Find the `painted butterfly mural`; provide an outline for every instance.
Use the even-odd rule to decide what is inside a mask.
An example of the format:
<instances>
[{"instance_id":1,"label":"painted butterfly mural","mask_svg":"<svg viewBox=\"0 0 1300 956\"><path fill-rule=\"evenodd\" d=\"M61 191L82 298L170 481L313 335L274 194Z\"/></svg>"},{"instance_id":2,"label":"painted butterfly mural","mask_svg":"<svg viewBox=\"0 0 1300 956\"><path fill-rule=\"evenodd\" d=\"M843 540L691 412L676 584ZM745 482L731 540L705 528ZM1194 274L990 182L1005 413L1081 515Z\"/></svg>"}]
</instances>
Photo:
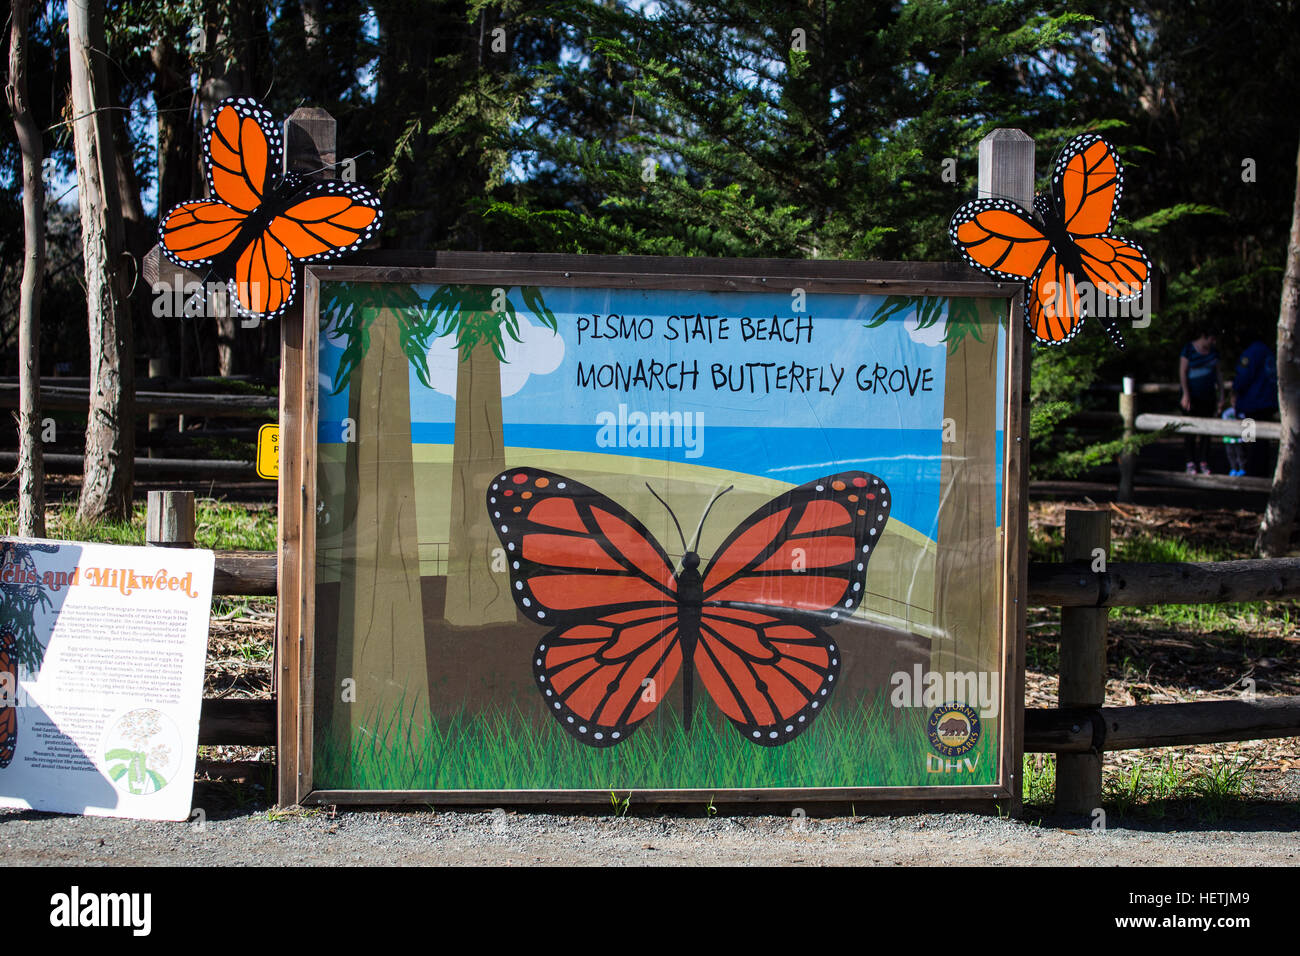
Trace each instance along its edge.
<instances>
[{"instance_id":1,"label":"painted butterfly mural","mask_svg":"<svg viewBox=\"0 0 1300 956\"><path fill-rule=\"evenodd\" d=\"M17 741L18 652L16 635L8 625L0 625L0 768L8 767L15 753Z\"/></svg>"},{"instance_id":2,"label":"painted butterfly mural","mask_svg":"<svg viewBox=\"0 0 1300 956\"><path fill-rule=\"evenodd\" d=\"M841 650L824 628L849 618L864 598L866 566L886 527L891 497L885 482L863 471L843 472L803 484L771 500L740 523L701 572L695 546L689 547L670 508L684 550L680 571L640 520L604 494L562 475L521 466L500 474L488 487L485 503L506 552L512 591L518 609L532 621L550 627L533 655L533 677L551 715L573 737L595 748L624 742L653 711L682 671L684 725L690 727L696 677L729 721L752 743L779 747L801 734L824 709L841 669Z\"/></svg>"},{"instance_id":3,"label":"painted butterfly mural","mask_svg":"<svg viewBox=\"0 0 1300 956\"><path fill-rule=\"evenodd\" d=\"M1025 310L1027 323L1038 341L1050 344L1068 343L1080 330L1086 311L1085 291L1091 289L1120 303L1138 298L1153 269L1144 251L1135 243L1111 234L1123 185L1123 170L1115 149L1099 135L1088 132L1070 139L1055 162L1049 196L1038 195L1033 202L1036 218L1016 203L996 198L979 199L963 204L952 217L949 233L951 240L969 264L994 277L1026 282ZM1102 314L1098 317L1115 346L1124 347L1117 325Z\"/></svg>"},{"instance_id":4,"label":"painted butterfly mural","mask_svg":"<svg viewBox=\"0 0 1300 956\"><path fill-rule=\"evenodd\" d=\"M295 298L297 264L341 256L358 248L376 233L383 216L378 199L363 186L335 181L311 182L296 174L283 172L283 152L280 132L269 111L246 97L223 100L211 117L203 133L203 152L210 198L178 204L159 222L159 241L164 254L177 265L193 269L206 266L208 276L227 282L231 303L240 315L277 318Z\"/></svg>"}]
</instances>

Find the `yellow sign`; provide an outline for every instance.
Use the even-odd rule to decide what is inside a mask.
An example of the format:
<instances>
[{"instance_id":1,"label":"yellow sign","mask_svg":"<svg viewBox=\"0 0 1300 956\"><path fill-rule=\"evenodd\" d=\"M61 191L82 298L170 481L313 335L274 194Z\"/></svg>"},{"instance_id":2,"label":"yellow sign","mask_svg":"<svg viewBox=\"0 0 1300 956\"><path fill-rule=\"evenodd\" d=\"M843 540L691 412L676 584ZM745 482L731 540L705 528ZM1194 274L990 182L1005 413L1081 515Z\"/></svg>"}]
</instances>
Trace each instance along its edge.
<instances>
[{"instance_id":1,"label":"yellow sign","mask_svg":"<svg viewBox=\"0 0 1300 956\"><path fill-rule=\"evenodd\" d=\"M256 460L256 471L260 478L275 480L279 478L279 425L269 423L261 426L258 436L258 444Z\"/></svg>"}]
</instances>

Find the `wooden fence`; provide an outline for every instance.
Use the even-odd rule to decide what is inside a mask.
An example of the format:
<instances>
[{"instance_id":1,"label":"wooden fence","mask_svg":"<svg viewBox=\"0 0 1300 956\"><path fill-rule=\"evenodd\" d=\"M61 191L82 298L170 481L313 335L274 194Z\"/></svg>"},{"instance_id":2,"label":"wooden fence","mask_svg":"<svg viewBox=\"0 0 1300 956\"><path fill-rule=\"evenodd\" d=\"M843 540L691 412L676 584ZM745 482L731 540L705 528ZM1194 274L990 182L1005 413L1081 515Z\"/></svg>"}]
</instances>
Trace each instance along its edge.
<instances>
[{"instance_id":1,"label":"wooden fence","mask_svg":"<svg viewBox=\"0 0 1300 956\"><path fill-rule=\"evenodd\" d=\"M1152 412L1139 412L1138 405L1142 395L1162 395L1172 397L1181 393L1181 386L1169 383L1137 383L1126 377L1119 389L1118 421L1122 426L1125 437L1131 437L1137 432L1157 432L1171 429L1179 435L1202 435L1220 438L1234 438L1248 442L1281 440L1281 426L1278 422L1250 420L1229 420ZM1223 474L1195 475L1172 471L1146 470L1142 472L1144 483L1166 486L1261 492L1269 492L1271 480L1263 477L1233 476ZM1138 467L1137 455L1121 455L1119 467L1118 501L1131 503ZM1095 424L1116 424L1114 413L1093 412L1080 415ZM1102 390L1114 390L1114 385Z\"/></svg>"},{"instance_id":2,"label":"wooden fence","mask_svg":"<svg viewBox=\"0 0 1300 956\"><path fill-rule=\"evenodd\" d=\"M156 478L165 475L214 477L222 480L255 479L257 470L251 458L256 441L258 422L275 422L278 412L278 398L274 395L242 393L215 393L213 380L145 380L144 385L165 385L167 390L142 389L133 393L137 419L148 416L149 432L137 447L148 452L134 458L135 472L143 478ZM86 414L89 402L89 389L87 379L59 379L57 384L40 386L40 412L72 412ZM251 460L204 458L198 441L205 440L233 440L247 445ZM47 472L81 474L85 457L69 449L63 453L47 451L43 456ZM186 417L197 417L212 419L252 419L250 425L184 431ZM0 408L18 408L18 385L7 379L0 379ZM0 450L0 470L17 468L17 452ZM163 417L179 421L182 430L161 428Z\"/></svg>"},{"instance_id":3,"label":"wooden fence","mask_svg":"<svg viewBox=\"0 0 1300 956\"><path fill-rule=\"evenodd\" d=\"M1062 812L1089 813L1101 804L1101 754L1106 751L1300 736L1300 696L1248 698L1122 707L1104 707L1106 618L1109 607L1265 601L1300 597L1300 558L1196 563L1104 563L1098 571L1094 548L1108 552L1110 511L1070 508L1066 517L1066 562L1029 564L1028 597L1030 604L1062 607L1060 708L1025 710L1025 752L1058 753L1057 806ZM200 724L200 745L276 745L276 704L274 699L204 699ZM275 552L217 551L213 595L274 596L277 592ZM192 547L193 495L187 492L150 492L150 529L180 528L179 532L150 533L151 544ZM166 511L179 511L180 517L165 518Z\"/></svg>"}]
</instances>

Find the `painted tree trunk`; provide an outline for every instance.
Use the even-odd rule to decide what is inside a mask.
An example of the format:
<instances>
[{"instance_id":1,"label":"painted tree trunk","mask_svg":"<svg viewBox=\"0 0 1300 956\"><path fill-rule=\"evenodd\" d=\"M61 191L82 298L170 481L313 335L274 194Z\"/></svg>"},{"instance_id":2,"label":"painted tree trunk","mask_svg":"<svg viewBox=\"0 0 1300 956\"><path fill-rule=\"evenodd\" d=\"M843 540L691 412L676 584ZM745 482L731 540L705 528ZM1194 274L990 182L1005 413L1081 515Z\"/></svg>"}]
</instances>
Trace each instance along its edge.
<instances>
[{"instance_id":1,"label":"painted tree trunk","mask_svg":"<svg viewBox=\"0 0 1300 956\"><path fill-rule=\"evenodd\" d=\"M481 342L470 350L468 357L462 354L457 373L455 435L453 455L447 587L444 617L448 624L464 626L517 621L517 615L503 564L494 572L493 549L501 547L486 513L485 494L489 481L505 468L500 365L489 344Z\"/></svg>"},{"instance_id":2,"label":"painted tree trunk","mask_svg":"<svg viewBox=\"0 0 1300 956\"><path fill-rule=\"evenodd\" d=\"M9 78L6 91L22 156L24 233L25 243L19 310L19 366L20 388L19 428L19 501L18 534L30 537L45 537L44 469L39 402L39 332L45 258L44 188L41 173L43 146L40 132L29 109L27 95L27 30L29 19L29 0L13 0L9 55Z\"/></svg>"},{"instance_id":3,"label":"painted tree trunk","mask_svg":"<svg viewBox=\"0 0 1300 956\"><path fill-rule=\"evenodd\" d=\"M110 119L102 4L71 0L67 3L74 135L88 311L90 355L90 398L84 458L84 475L78 510L79 519L128 518L131 513L134 445L133 410L133 341L130 308L122 281L130 270L123 268L124 243L113 138Z\"/></svg>"},{"instance_id":4,"label":"painted tree trunk","mask_svg":"<svg viewBox=\"0 0 1300 956\"><path fill-rule=\"evenodd\" d=\"M937 672L1000 670L999 597L998 559L1001 543L996 522L996 442L997 322L992 317L989 300L979 300L984 342L967 335L947 360L945 376L944 418L954 424L953 440L942 445L940 510L938 516L938 546L935 579L935 623L944 636L932 643L931 669Z\"/></svg>"},{"instance_id":5,"label":"painted tree trunk","mask_svg":"<svg viewBox=\"0 0 1300 956\"><path fill-rule=\"evenodd\" d=\"M338 662L332 707L335 728L345 732L355 725L387 727L397 708L405 715L399 724L423 720L429 703L424 618L420 584L416 500L410 429L409 361L401 349L397 316L384 308L370 325L370 345L351 377L349 414L356 426L352 436L355 466L346 494L345 513L350 519L343 538L344 554L340 594ZM355 699L347 703L343 682L351 678Z\"/></svg>"},{"instance_id":6,"label":"painted tree trunk","mask_svg":"<svg viewBox=\"0 0 1300 956\"><path fill-rule=\"evenodd\" d=\"M1280 557L1287 553L1300 502L1300 153L1298 153L1296 193L1279 311L1277 353L1281 439L1271 494L1256 542L1256 549L1262 557Z\"/></svg>"}]
</instances>

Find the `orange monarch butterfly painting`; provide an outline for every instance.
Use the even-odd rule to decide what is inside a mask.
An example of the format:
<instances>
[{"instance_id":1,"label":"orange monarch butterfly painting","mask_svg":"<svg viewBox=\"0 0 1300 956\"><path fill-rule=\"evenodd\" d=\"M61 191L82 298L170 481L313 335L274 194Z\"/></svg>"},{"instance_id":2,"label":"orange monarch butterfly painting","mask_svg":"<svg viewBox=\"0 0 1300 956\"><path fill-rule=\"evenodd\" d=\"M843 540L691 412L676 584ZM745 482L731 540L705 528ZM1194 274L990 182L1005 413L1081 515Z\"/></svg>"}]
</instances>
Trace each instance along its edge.
<instances>
[{"instance_id":1,"label":"orange monarch butterfly painting","mask_svg":"<svg viewBox=\"0 0 1300 956\"><path fill-rule=\"evenodd\" d=\"M813 480L776 497L740 523L701 572L696 548L708 511L701 520L695 544L688 547L676 517L669 511L684 547L680 571L641 522L607 496L561 475L521 466L499 475L487 488L486 506L505 550L515 604L531 621L550 627L532 657L534 679L549 712L570 735L593 748L620 744L655 710L663 694L682 671L684 725L689 731L696 675L724 716L751 742L769 747L783 745L801 734L825 708L841 669L841 649L823 628L847 620L864 598L866 566L885 528L890 508L890 491L878 477L856 470Z\"/></svg>"},{"instance_id":2,"label":"orange monarch butterfly painting","mask_svg":"<svg viewBox=\"0 0 1300 956\"><path fill-rule=\"evenodd\" d=\"M377 198L363 186L333 181L311 183L296 174L282 173L283 155L280 133L269 112L251 99L235 98L222 101L204 130L203 148L210 198L177 204L159 223L160 247L171 261L185 268L206 267L209 276L227 281L231 302L238 314L266 318L278 317L295 297L297 263L336 257L355 250L374 235L383 217Z\"/></svg>"},{"instance_id":3,"label":"orange monarch butterfly painting","mask_svg":"<svg viewBox=\"0 0 1300 956\"><path fill-rule=\"evenodd\" d=\"M1111 234L1123 185L1123 170L1115 149L1097 134L1085 133L1070 139L1055 162L1049 197L1038 195L1033 203L1037 219L1017 204L1000 198L977 199L961 206L951 220L949 236L968 263L994 277L1027 282L1025 309L1027 323L1039 342L1053 344L1068 342L1078 333L1086 314L1087 296L1093 291L1120 303L1138 298L1151 274L1151 264L1140 246ZM1099 313L1098 317L1116 347L1124 348L1116 323Z\"/></svg>"}]
</instances>

